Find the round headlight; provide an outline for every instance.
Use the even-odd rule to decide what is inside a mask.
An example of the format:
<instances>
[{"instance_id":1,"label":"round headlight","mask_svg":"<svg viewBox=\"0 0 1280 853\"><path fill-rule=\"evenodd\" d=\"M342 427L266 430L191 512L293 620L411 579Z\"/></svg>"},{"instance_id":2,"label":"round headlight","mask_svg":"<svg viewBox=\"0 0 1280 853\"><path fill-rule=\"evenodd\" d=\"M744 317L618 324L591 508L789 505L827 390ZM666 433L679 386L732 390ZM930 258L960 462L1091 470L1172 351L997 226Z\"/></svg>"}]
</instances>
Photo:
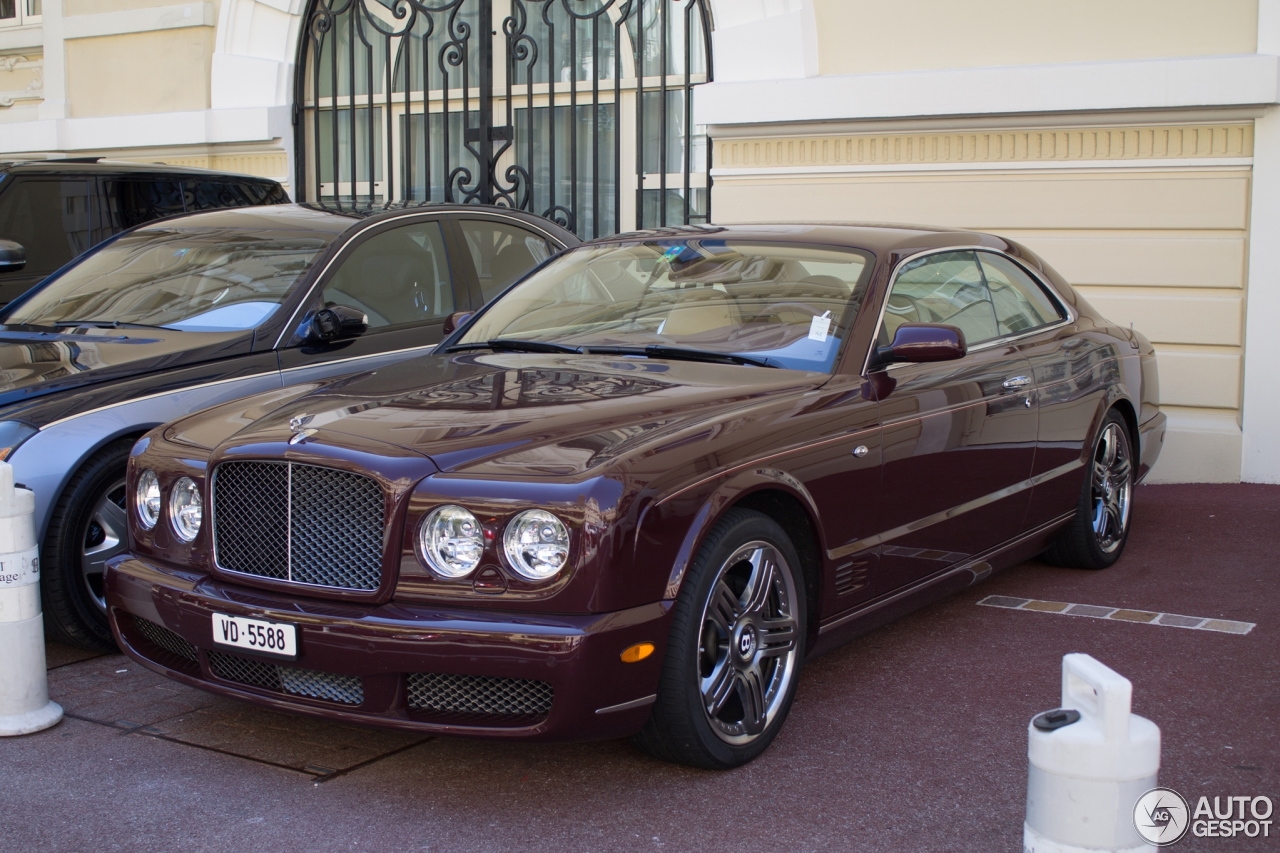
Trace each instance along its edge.
<instances>
[{"instance_id":1,"label":"round headlight","mask_svg":"<svg viewBox=\"0 0 1280 853\"><path fill-rule=\"evenodd\" d=\"M544 510L534 510L523 511L508 523L504 536L504 550L511 565L518 573L532 580L543 580L555 575L566 565L569 548L569 534L565 525L554 515Z\"/></svg>"},{"instance_id":2,"label":"round headlight","mask_svg":"<svg viewBox=\"0 0 1280 853\"><path fill-rule=\"evenodd\" d=\"M135 496L136 510L140 524L147 530L154 528L159 518L161 507L161 496L158 478L154 471L148 469L143 471L136 484Z\"/></svg>"},{"instance_id":3,"label":"round headlight","mask_svg":"<svg viewBox=\"0 0 1280 853\"><path fill-rule=\"evenodd\" d=\"M193 541L199 531L202 520L202 500L196 483L188 477L182 477L174 484L169 501L169 513L173 528L181 539L188 542Z\"/></svg>"},{"instance_id":4,"label":"round headlight","mask_svg":"<svg viewBox=\"0 0 1280 853\"><path fill-rule=\"evenodd\" d=\"M445 505L433 510L424 520L419 528L419 541L421 553L430 568L442 577L453 579L465 577L473 572L479 564L484 550L483 532L480 524L473 514L464 508L456 505Z\"/></svg>"}]
</instances>

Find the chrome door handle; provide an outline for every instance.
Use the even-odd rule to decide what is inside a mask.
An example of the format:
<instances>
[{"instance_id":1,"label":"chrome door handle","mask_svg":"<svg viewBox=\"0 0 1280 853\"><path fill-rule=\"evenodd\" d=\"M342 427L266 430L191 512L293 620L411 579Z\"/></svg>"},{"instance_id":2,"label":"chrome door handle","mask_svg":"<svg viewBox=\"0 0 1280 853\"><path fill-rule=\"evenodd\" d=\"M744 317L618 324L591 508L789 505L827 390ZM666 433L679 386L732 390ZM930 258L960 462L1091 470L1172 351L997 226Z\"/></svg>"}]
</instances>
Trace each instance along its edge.
<instances>
[{"instance_id":1,"label":"chrome door handle","mask_svg":"<svg viewBox=\"0 0 1280 853\"><path fill-rule=\"evenodd\" d=\"M1031 378L1025 376L1016 376L1003 381L1002 386L1007 390L1011 390L1024 388L1032 384Z\"/></svg>"}]
</instances>

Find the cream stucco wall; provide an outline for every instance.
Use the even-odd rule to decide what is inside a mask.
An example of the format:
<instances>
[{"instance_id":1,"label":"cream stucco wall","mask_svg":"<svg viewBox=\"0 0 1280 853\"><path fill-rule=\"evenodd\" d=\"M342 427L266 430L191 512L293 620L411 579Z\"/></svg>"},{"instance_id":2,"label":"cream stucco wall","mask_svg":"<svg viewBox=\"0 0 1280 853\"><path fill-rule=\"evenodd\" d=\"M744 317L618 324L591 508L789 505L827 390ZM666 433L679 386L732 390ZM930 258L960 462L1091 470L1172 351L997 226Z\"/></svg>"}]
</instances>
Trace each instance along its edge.
<instances>
[{"instance_id":1,"label":"cream stucco wall","mask_svg":"<svg viewBox=\"0 0 1280 853\"><path fill-rule=\"evenodd\" d=\"M798 134L781 127L721 136L715 148L714 212L716 221L862 221L934 224L990 231L1022 242L1044 257L1110 319L1142 330L1157 345L1162 404L1170 418L1170 433L1154 481L1235 481L1240 473L1243 320L1252 144L1252 121L1153 122L1132 116L1076 126L1029 127L1009 120L998 127L932 122L886 125L878 132L826 126Z\"/></svg>"},{"instance_id":2,"label":"cream stucco wall","mask_svg":"<svg viewBox=\"0 0 1280 853\"><path fill-rule=\"evenodd\" d=\"M898 0L888 3L841 0L813 0L821 75L913 70L1250 53L1257 47L1258 0L1075 0L1066 4L1029 0Z\"/></svg>"},{"instance_id":3,"label":"cream stucco wall","mask_svg":"<svg viewBox=\"0 0 1280 853\"><path fill-rule=\"evenodd\" d=\"M215 28L202 26L76 39L66 42L67 89L72 117L146 114L207 109L210 104L210 64L215 35Z\"/></svg>"}]
</instances>

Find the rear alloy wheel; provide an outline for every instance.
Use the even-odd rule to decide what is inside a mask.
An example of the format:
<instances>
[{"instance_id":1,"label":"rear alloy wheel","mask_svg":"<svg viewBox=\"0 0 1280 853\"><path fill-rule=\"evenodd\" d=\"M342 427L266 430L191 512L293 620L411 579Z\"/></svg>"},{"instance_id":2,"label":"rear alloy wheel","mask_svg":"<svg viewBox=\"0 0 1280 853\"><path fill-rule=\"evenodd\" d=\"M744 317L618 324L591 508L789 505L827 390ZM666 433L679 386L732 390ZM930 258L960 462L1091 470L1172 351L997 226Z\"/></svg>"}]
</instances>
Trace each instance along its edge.
<instances>
[{"instance_id":1,"label":"rear alloy wheel","mask_svg":"<svg viewBox=\"0 0 1280 853\"><path fill-rule=\"evenodd\" d=\"M1117 561L1125 546L1130 529L1135 471L1133 452L1127 424L1114 409L1103 422L1093 446L1093 453L1074 517L1069 525L1043 556L1045 561L1055 565L1093 569L1107 568Z\"/></svg>"},{"instance_id":2,"label":"rear alloy wheel","mask_svg":"<svg viewBox=\"0 0 1280 853\"><path fill-rule=\"evenodd\" d=\"M650 719L636 741L639 746L657 757L710 769L728 769L746 763L764 751L780 729L793 699L801 662L804 627L804 585L798 571L799 559L785 533L772 519L750 510L732 510L711 532L690 569L678 598L659 693Z\"/></svg>"},{"instance_id":3,"label":"rear alloy wheel","mask_svg":"<svg viewBox=\"0 0 1280 853\"><path fill-rule=\"evenodd\" d=\"M128 456L133 440L126 439L107 446L95 453L71 478L53 510L42 550L42 594L46 630L54 639L86 649L110 651L116 647L108 625L104 583L106 562L128 549L125 475Z\"/></svg>"}]
</instances>

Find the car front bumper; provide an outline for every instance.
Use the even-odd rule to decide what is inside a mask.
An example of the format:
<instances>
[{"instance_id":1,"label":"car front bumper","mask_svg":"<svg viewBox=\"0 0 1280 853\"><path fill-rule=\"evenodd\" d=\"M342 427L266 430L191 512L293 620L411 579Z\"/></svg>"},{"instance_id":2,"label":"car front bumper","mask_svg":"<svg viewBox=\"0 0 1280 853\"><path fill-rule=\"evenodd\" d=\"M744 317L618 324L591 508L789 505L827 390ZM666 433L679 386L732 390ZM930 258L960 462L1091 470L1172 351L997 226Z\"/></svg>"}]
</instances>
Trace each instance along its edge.
<instances>
[{"instance_id":1,"label":"car front bumper","mask_svg":"<svg viewBox=\"0 0 1280 853\"><path fill-rule=\"evenodd\" d=\"M656 692L671 612L671 601L605 614L545 614L397 603L369 606L291 597L226 584L207 575L125 555L107 567L106 592L112 630L124 653L153 670L188 685L273 708L330 719L439 734L545 741L591 740L626 736L641 729ZM299 651L296 661L271 658L213 644L214 612L295 625ZM655 653L638 663L622 663L620 652L641 641L655 644Z\"/></svg>"}]
</instances>

